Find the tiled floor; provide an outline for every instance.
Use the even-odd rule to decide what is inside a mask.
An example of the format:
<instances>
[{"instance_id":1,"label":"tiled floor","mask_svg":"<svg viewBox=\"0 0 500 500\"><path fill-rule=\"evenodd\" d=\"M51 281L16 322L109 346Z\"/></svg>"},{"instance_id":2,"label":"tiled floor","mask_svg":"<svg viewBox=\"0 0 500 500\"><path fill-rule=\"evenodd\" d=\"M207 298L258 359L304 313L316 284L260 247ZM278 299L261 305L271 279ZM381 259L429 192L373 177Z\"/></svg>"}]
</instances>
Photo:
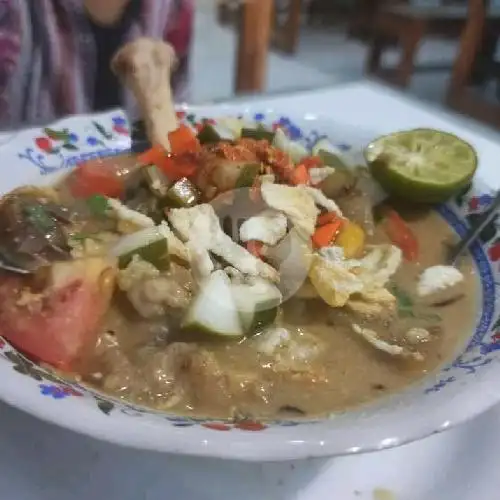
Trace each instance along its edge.
<instances>
[{"instance_id":1,"label":"tiled floor","mask_svg":"<svg viewBox=\"0 0 500 500\"><path fill-rule=\"evenodd\" d=\"M269 60L267 91L274 92L299 89L305 89L362 79L366 47L357 41L347 40L342 30L303 27L301 34L300 46L297 54L291 57L276 53L271 53ZM233 95L234 61L235 57L235 35L231 29L221 27L216 23L214 0L204 0L197 3L195 38L192 66L193 75L192 84L192 100L197 103L228 98ZM442 101L447 81L447 73L428 73L415 75L410 91L415 95L438 104ZM433 40L423 43L418 60L428 62L453 62L457 45L452 41ZM395 54L388 54L389 63L394 59Z\"/></svg>"}]
</instances>

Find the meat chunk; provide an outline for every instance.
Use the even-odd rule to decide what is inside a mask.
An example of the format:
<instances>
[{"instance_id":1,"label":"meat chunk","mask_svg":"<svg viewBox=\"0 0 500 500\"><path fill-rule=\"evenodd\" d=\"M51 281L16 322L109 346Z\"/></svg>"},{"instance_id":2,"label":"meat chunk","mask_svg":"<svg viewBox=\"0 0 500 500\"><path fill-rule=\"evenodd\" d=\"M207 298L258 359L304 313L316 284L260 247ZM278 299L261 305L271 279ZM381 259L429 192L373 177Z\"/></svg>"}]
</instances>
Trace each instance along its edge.
<instances>
[{"instance_id":1,"label":"meat chunk","mask_svg":"<svg viewBox=\"0 0 500 500\"><path fill-rule=\"evenodd\" d=\"M228 407L233 405L241 407L242 404L265 400L270 390L270 383L259 379L258 374L252 372L242 371L226 366L222 366L213 353L193 344L173 343L167 348L165 362L169 366L174 366L176 371L176 378L188 400L198 404L208 403Z\"/></svg>"},{"instance_id":2,"label":"meat chunk","mask_svg":"<svg viewBox=\"0 0 500 500\"><path fill-rule=\"evenodd\" d=\"M169 309L182 310L188 306L190 302L193 285L190 271L174 263L168 272L161 272L151 264L135 255L127 268L119 272L118 281L119 288L126 293L128 298L138 313L145 318L152 318L164 315Z\"/></svg>"},{"instance_id":3,"label":"meat chunk","mask_svg":"<svg viewBox=\"0 0 500 500\"><path fill-rule=\"evenodd\" d=\"M257 336L254 340L256 351L272 360L270 365L272 370L278 373L289 373L297 378L300 373L314 376L311 364L321 353L324 349L323 344L311 334L297 328L271 327Z\"/></svg>"},{"instance_id":4,"label":"meat chunk","mask_svg":"<svg viewBox=\"0 0 500 500\"><path fill-rule=\"evenodd\" d=\"M431 338L431 334L427 329L420 327L413 327L408 330L405 335L405 340L412 345L416 345L428 342Z\"/></svg>"},{"instance_id":5,"label":"meat chunk","mask_svg":"<svg viewBox=\"0 0 500 500\"><path fill-rule=\"evenodd\" d=\"M177 129L178 123L173 102L171 84L171 74L177 63L175 52L171 46L163 41L150 38L141 37L125 45L117 52L112 61L112 69L131 89L141 109L141 114L145 119L147 133L151 143L163 146L169 152L170 146L168 134Z\"/></svg>"},{"instance_id":6,"label":"meat chunk","mask_svg":"<svg viewBox=\"0 0 500 500\"><path fill-rule=\"evenodd\" d=\"M428 305L438 305L456 300L464 294L464 277L460 271L455 267L451 266L437 265L428 268L424 270L419 279L417 286L417 293L420 303Z\"/></svg>"},{"instance_id":7,"label":"meat chunk","mask_svg":"<svg viewBox=\"0 0 500 500\"><path fill-rule=\"evenodd\" d=\"M184 241L189 243L189 247L196 247L200 250L210 251L243 273L254 276L258 276L275 282L279 281L279 273L273 268L254 256L244 248L233 241L222 229L218 218L212 206L207 204L203 204L190 208L174 209L169 212L169 220Z\"/></svg>"}]
</instances>

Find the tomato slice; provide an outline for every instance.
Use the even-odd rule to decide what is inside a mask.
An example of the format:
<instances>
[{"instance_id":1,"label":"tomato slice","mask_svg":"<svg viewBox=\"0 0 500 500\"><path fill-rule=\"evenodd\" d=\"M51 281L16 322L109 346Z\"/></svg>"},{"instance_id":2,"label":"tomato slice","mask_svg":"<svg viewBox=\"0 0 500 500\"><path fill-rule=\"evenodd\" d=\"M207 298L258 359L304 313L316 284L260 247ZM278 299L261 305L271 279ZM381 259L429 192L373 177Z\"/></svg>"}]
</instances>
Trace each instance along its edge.
<instances>
[{"instance_id":1,"label":"tomato slice","mask_svg":"<svg viewBox=\"0 0 500 500\"><path fill-rule=\"evenodd\" d=\"M37 361L41 361L63 370L73 370L94 347L98 336L100 322L110 303L112 292L114 271L104 259L95 258L54 264L53 268L58 276L58 283L44 291L41 295L30 295L22 278L15 276L6 277L0 284L0 334L15 346Z\"/></svg>"},{"instance_id":2,"label":"tomato slice","mask_svg":"<svg viewBox=\"0 0 500 500\"><path fill-rule=\"evenodd\" d=\"M409 261L414 261L418 259L419 251L419 247L418 240L409 226L396 211L390 210L384 223L385 230L392 243L401 249L404 258Z\"/></svg>"},{"instance_id":3,"label":"tomato slice","mask_svg":"<svg viewBox=\"0 0 500 500\"><path fill-rule=\"evenodd\" d=\"M93 195L99 194L107 197L118 198L122 196L124 192L124 184L121 178L121 174L120 167L114 159L98 159L86 162L77 166L75 170L71 173L67 182L72 195L77 198L87 198Z\"/></svg>"}]
</instances>

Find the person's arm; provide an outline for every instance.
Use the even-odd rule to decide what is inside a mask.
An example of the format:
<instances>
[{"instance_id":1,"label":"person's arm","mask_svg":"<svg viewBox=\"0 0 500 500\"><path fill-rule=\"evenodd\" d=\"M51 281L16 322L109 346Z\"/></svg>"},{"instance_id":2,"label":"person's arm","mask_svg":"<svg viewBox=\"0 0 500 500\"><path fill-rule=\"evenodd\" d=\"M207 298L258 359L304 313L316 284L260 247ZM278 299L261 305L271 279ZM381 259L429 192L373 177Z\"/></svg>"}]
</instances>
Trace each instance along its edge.
<instances>
[{"instance_id":1,"label":"person's arm","mask_svg":"<svg viewBox=\"0 0 500 500\"><path fill-rule=\"evenodd\" d=\"M16 124L19 120L23 104L21 95L12 96L13 84L13 80L16 76L16 71L20 70L19 66L21 55L23 33L22 32L20 8L22 8L18 0L2 0L0 3L0 124L2 128Z\"/></svg>"},{"instance_id":2,"label":"person's arm","mask_svg":"<svg viewBox=\"0 0 500 500\"><path fill-rule=\"evenodd\" d=\"M102 25L111 25L116 23L121 17L126 7L130 0L84 0L85 7L88 13L95 22Z\"/></svg>"},{"instance_id":3,"label":"person's arm","mask_svg":"<svg viewBox=\"0 0 500 500\"><path fill-rule=\"evenodd\" d=\"M186 100L187 96L189 64L192 36L194 17L194 4L192 0L179 0L172 16L167 19L163 37L165 41L172 45L176 53L178 60L178 64L176 70L173 75L172 84L176 101L182 101Z\"/></svg>"}]
</instances>

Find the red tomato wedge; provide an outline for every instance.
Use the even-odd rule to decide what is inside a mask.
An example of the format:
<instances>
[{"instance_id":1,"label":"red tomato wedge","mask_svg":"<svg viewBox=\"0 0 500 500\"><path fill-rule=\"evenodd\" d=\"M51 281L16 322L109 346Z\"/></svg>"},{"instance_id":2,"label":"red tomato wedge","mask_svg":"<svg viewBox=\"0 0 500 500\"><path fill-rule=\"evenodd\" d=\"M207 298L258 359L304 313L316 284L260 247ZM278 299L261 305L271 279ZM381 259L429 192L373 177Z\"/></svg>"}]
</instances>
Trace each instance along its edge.
<instances>
[{"instance_id":1,"label":"red tomato wedge","mask_svg":"<svg viewBox=\"0 0 500 500\"><path fill-rule=\"evenodd\" d=\"M419 253L419 247L418 240L409 226L396 211L390 210L387 215L386 219L384 222L384 228L386 233L393 244L401 249L404 258L409 261L414 261L418 259Z\"/></svg>"},{"instance_id":2,"label":"red tomato wedge","mask_svg":"<svg viewBox=\"0 0 500 500\"><path fill-rule=\"evenodd\" d=\"M23 278L12 276L4 277L0 284L0 332L4 338L29 356L59 369L71 371L95 345L99 332L98 328L101 320L109 305L112 293L115 269L105 260L98 257L53 264L51 272L51 285L40 293L30 293Z\"/></svg>"},{"instance_id":3,"label":"red tomato wedge","mask_svg":"<svg viewBox=\"0 0 500 500\"><path fill-rule=\"evenodd\" d=\"M251 254L260 259L262 259L262 256L264 245L262 242L255 240L251 240L246 243L246 248Z\"/></svg>"},{"instance_id":4,"label":"red tomato wedge","mask_svg":"<svg viewBox=\"0 0 500 500\"><path fill-rule=\"evenodd\" d=\"M92 160L78 165L70 175L67 182L71 193L77 198L87 198L93 195L98 194L109 197L118 198L122 196L124 191L124 184L121 177L121 171L115 160L110 159L102 159Z\"/></svg>"}]
</instances>

